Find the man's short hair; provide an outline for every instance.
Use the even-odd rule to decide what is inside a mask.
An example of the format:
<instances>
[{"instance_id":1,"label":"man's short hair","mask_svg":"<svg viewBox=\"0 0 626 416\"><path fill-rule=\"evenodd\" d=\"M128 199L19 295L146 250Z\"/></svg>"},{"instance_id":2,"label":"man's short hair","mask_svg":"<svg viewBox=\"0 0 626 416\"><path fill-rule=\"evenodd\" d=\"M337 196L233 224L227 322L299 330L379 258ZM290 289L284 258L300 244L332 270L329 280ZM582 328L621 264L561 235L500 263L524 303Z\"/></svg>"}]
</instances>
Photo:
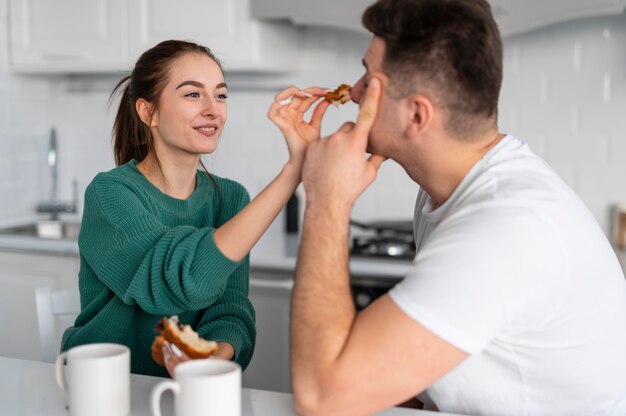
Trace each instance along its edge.
<instances>
[{"instance_id":1,"label":"man's short hair","mask_svg":"<svg viewBox=\"0 0 626 416\"><path fill-rule=\"evenodd\" d=\"M418 93L430 95L447 113L444 126L449 133L461 137L473 134L484 128L486 119L496 121L499 94L502 80L502 44L500 34L487 0L379 0L364 12L362 20L365 28L384 40L386 48L382 69L390 78L391 94L400 99Z\"/></svg>"}]
</instances>

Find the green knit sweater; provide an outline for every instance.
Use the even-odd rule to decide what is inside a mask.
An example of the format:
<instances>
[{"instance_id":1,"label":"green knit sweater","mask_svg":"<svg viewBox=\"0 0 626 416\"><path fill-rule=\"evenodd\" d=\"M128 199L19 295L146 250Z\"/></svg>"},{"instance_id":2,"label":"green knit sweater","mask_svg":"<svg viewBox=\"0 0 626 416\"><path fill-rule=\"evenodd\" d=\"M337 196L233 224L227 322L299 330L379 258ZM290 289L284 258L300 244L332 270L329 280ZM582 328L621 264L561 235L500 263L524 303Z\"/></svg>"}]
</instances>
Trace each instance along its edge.
<instances>
[{"instance_id":1,"label":"green knit sweater","mask_svg":"<svg viewBox=\"0 0 626 416\"><path fill-rule=\"evenodd\" d=\"M167 371L152 360L150 347L155 335L155 325L161 317L177 314L182 323L191 325L201 336L211 340L228 342L235 347L235 360L245 368L252 357L256 335L254 310L248 298L249 280L249 257L237 263L224 256L214 242L213 231L239 212L249 201L248 193L241 185L233 181L214 176L220 191L203 172L197 172L197 188L187 200L180 200L165 195L150 183L137 168L135 160L107 172L98 174L86 190L82 224L78 241L80 254L79 286L81 297L81 311L73 326L65 331L61 347L63 351L81 344L100 342L112 342L127 345L131 351L131 372L166 377Z\"/></svg>"}]
</instances>

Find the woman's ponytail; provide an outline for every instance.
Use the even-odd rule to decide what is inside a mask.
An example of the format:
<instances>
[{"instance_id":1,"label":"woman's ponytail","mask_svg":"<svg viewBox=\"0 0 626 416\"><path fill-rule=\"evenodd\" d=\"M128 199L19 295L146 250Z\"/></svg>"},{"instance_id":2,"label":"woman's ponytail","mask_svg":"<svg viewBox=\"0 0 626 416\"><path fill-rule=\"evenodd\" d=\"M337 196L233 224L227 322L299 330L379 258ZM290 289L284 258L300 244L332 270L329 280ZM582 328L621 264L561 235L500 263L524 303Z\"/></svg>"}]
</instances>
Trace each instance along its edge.
<instances>
[{"instance_id":1,"label":"woman's ponytail","mask_svg":"<svg viewBox=\"0 0 626 416\"><path fill-rule=\"evenodd\" d=\"M113 128L114 144L114 154L116 165L122 165L133 159L140 161L144 159L149 153L151 144L149 128L142 122L137 113L135 107L135 100L131 99L130 88L131 76L129 75L121 80L116 86L112 92L111 99L121 90L121 97Z\"/></svg>"}]
</instances>

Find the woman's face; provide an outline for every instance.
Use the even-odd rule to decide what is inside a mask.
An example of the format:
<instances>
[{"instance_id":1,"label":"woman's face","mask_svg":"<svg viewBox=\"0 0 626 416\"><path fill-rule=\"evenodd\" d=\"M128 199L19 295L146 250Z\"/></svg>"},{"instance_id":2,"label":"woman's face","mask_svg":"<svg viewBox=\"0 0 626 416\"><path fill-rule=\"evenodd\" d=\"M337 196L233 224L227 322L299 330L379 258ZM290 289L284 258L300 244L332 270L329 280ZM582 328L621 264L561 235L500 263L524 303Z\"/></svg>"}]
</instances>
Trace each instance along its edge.
<instances>
[{"instance_id":1,"label":"woman's face","mask_svg":"<svg viewBox=\"0 0 626 416\"><path fill-rule=\"evenodd\" d=\"M192 155L207 154L215 151L227 118L227 86L222 72L216 62L208 56L197 53L187 53L172 62L169 72L169 79L161 94L158 107L154 111L151 122L151 128L157 152L175 155L187 154Z\"/></svg>"}]
</instances>

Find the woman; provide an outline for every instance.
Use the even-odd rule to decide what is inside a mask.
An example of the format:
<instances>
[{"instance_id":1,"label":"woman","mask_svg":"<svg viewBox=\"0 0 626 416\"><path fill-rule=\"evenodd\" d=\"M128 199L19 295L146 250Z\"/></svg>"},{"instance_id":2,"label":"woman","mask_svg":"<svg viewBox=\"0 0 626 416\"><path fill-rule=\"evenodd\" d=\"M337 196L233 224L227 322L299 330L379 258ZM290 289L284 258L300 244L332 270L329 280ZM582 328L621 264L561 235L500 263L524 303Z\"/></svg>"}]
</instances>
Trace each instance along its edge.
<instances>
[{"instance_id":1,"label":"woman","mask_svg":"<svg viewBox=\"0 0 626 416\"><path fill-rule=\"evenodd\" d=\"M252 201L241 184L198 170L201 155L214 152L227 119L227 87L221 65L208 48L192 43L172 40L163 42L142 54L131 74L116 86L114 94L124 86L114 126L114 149L117 168L98 174L86 190L84 211L79 242L81 265L79 275L82 309L74 325L64 333L62 351L83 343L114 342L127 345L131 350L131 372L164 377L168 372L152 360L150 347L155 335L154 327L162 316L177 314L182 323L191 325L200 335L219 344L218 358L235 360L245 368L252 357L255 339L254 311L248 299L249 251L278 214L299 183L304 153L309 142L319 138L321 118L328 105L322 102L316 108L309 123L303 121L303 115L324 92L320 89L301 90L290 88L278 94L269 116L282 130L288 146L289 159L275 179Z\"/></svg>"}]
</instances>

